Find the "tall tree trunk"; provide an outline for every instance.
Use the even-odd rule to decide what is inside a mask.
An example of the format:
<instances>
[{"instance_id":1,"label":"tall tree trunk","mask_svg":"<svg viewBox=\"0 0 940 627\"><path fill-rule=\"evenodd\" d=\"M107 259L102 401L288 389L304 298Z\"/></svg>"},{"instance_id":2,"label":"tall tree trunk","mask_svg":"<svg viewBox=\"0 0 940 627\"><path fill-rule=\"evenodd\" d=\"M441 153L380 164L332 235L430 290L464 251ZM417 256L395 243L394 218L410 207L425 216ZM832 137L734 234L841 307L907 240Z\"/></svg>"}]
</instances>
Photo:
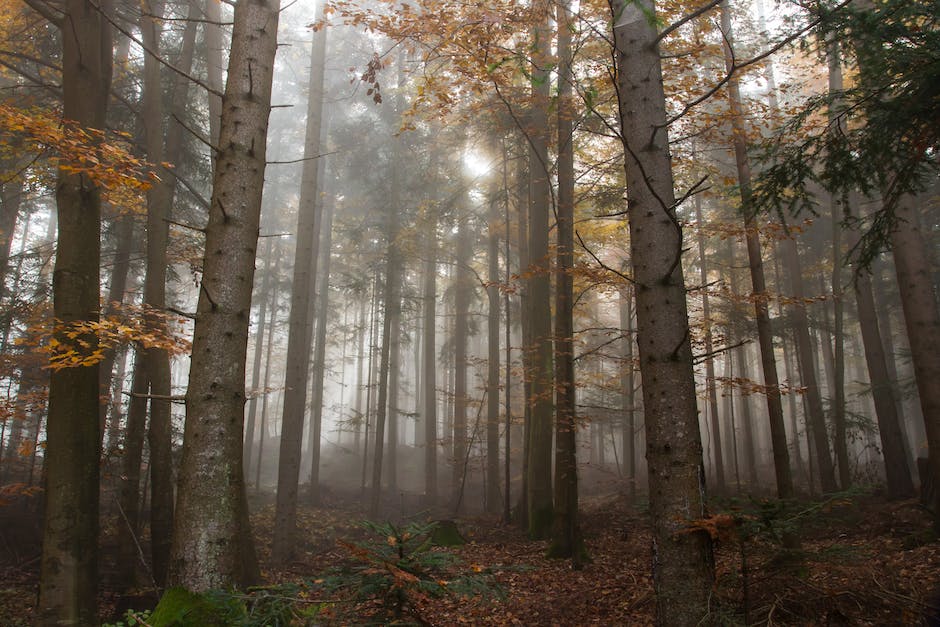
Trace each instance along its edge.
<instances>
[{"instance_id":1,"label":"tall tree trunk","mask_svg":"<svg viewBox=\"0 0 940 627\"><path fill-rule=\"evenodd\" d=\"M425 264L423 294L423 336L422 340L424 373L423 380L423 417L425 430L424 435L425 454L424 458L425 494L428 507L436 503L438 496L437 452L438 448L437 415L437 378L436 330L437 262L437 213L431 215L426 232L426 249L427 259Z\"/></svg>"},{"instance_id":2,"label":"tall tree trunk","mask_svg":"<svg viewBox=\"0 0 940 627\"><path fill-rule=\"evenodd\" d=\"M554 519L549 556L570 557L574 568L581 568L584 550L578 518L578 499L576 399L573 334L573 255L575 199L574 159L572 127L574 114L572 102L572 52L570 10L567 2L562 2L556 6L559 63L557 128L558 136L558 199L556 233L555 366L556 416L555 433Z\"/></svg>"},{"instance_id":3,"label":"tall tree trunk","mask_svg":"<svg viewBox=\"0 0 940 627\"><path fill-rule=\"evenodd\" d=\"M258 397L267 394L266 388L260 387L261 381L261 368L266 326L267 309L271 288L271 277L272 249L274 238L269 237L266 242L264 255L265 261L264 272L259 293L260 304L258 318L258 325L255 337L252 371L252 391L248 403L248 410L246 427L244 439L244 459L243 463L246 477L250 476L253 451L255 443L255 438Z\"/></svg>"},{"instance_id":4,"label":"tall tree trunk","mask_svg":"<svg viewBox=\"0 0 940 627\"><path fill-rule=\"evenodd\" d=\"M99 367L95 365L52 370L50 381L45 463L44 520L37 617L39 623L46 625L96 624L100 438L99 411ZM57 339L67 345L72 342L64 333L72 323L96 322L99 317L100 228L101 198L96 184L85 175L61 169L57 173L56 196L58 235L53 282L53 313L60 326ZM111 33L104 13L109 9L86 0L65 0L61 17L63 117L85 128L104 129L112 66ZM93 349L97 347L97 336L89 334L81 338Z\"/></svg>"},{"instance_id":5,"label":"tall tree trunk","mask_svg":"<svg viewBox=\"0 0 940 627\"><path fill-rule=\"evenodd\" d=\"M151 550L154 579L161 587L165 582L168 556L171 540L174 508L171 407L171 377L169 355L165 349L151 348L145 352L150 390L150 419L148 433L151 480ZM162 166L157 165L161 181L147 190L147 266L144 285L144 302L153 309L147 325L165 333L166 325L162 314L166 305L166 280L169 215L173 188L170 182L174 180ZM146 2L140 25L144 47L149 52L144 55L143 114L148 160L156 165L165 162L163 125L164 113L160 58L161 22L164 10L163 1Z\"/></svg>"},{"instance_id":6,"label":"tall tree trunk","mask_svg":"<svg viewBox=\"0 0 940 627\"><path fill-rule=\"evenodd\" d=\"M911 355L924 422L928 448L928 475L933 484L932 502L926 503L933 513L934 527L940 533L940 433L940 370L940 318L924 234L913 208L913 199L905 196L895 208L896 225L891 235L891 242L905 323L910 344Z\"/></svg>"},{"instance_id":7,"label":"tall tree trunk","mask_svg":"<svg viewBox=\"0 0 940 627\"><path fill-rule=\"evenodd\" d=\"M286 365L284 402L278 468L278 482L272 550L272 557L276 564L284 564L293 554L295 542L298 487L312 339L312 325L318 262L318 241L323 207L319 200L321 188L318 156L321 150L324 70L326 30L314 31L309 76L309 87L303 165L291 294L288 348ZM318 19L323 17L323 3L318 6Z\"/></svg>"},{"instance_id":8,"label":"tall tree trunk","mask_svg":"<svg viewBox=\"0 0 940 627\"><path fill-rule=\"evenodd\" d=\"M455 509L459 505L468 446L467 435L467 408L469 399L467 385L467 349L469 338L469 311L472 289L470 266L472 252L466 212L460 210L458 217L455 268L454 312L453 411L452 471L451 490L452 503Z\"/></svg>"},{"instance_id":9,"label":"tall tree trunk","mask_svg":"<svg viewBox=\"0 0 940 627\"><path fill-rule=\"evenodd\" d=\"M762 368L774 460L777 493L780 498L790 498L793 494L792 478L773 342L773 332L768 310L768 296L764 274L759 230L751 210L751 173L746 150L746 133L743 126L744 114L737 77L731 74L727 84L732 117L733 146L741 196L742 213L744 217L746 243ZM723 0L720 5L726 69L730 73L734 72L733 39L730 11L727 0Z\"/></svg>"},{"instance_id":10,"label":"tall tree trunk","mask_svg":"<svg viewBox=\"0 0 940 627\"><path fill-rule=\"evenodd\" d=\"M748 486L752 490L756 491L759 486L756 463L757 459L757 448L754 433L755 427L751 407L750 391L743 390L739 396L740 410L740 422L743 434L743 460ZM745 344L735 350L739 356L738 375L747 382L751 378L747 347Z\"/></svg>"},{"instance_id":11,"label":"tall tree trunk","mask_svg":"<svg viewBox=\"0 0 940 627\"><path fill-rule=\"evenodd\" d=\"M322 412L325 399L323 395L325 372L326 337L329 303L330 272L332 256L332 244L333 198L323 200L325 202L320 246L322 253L322 271L319 283L320 294L318 298L315 349L313 369L312 412L309 430L309 444L311 456L311 466L309 478L309 499L312 505L319 505L320 501L319 475L321 455L320 445L322 430Z\"/></svg>"},{"instance_id":12,"label":"tall tree trunk","mask_svg":"<svg viewBox=\"0 0 940 627\"><path fill-rule=\"evenodd\" d=\"M531 399L532 349L532 335L530 327L531 312L530 285L530 277L527 271L530 265L528 215L530 211L532 192L528 171L534 166L534 158L530 149L526 159L520 159L517 172L518 220L518 242L520 317L520 327L522 343L521 358L523 374L523 435L522 482L517 510L516 521L520 528L528 530L529 513L528 504L528 472L532 406Z\"/></svg>"},{"instance_id":13,"label":"tall tree trunk","mask_svg":"<svg viewBox=\"0 0 940 627\"><path fill-rule=\"evenodd\" d=\"M871 280L867 270L862 269L855 275L854 289L858 306L859 320L875 410L885 466L888 497L897 499L908 498L914 494L914 488L905 450L900 422L897 414L890 376L887 367L884 349L876 315Z\"/></svg>"},{"instance_id":14,"label":"tall tree trunk","mask_svg":"<svg viewBox=\"0 0 940 627\"><path fill-rule=\"evenodd\" d=\"M262 397L258 444L258 451L255 472L255 493L260 495L261 487L261 477L264 460L264 446L268 429L268 412L272 369L271 360L274 344L274 336L276 316L278 308L279 298L278 282L275 280L271 302L271 308L267 325L268 329L266 342L264 376L262 388L264 392ZM276 248L274 266L279 265L280 257L280 247Z\"/></svg>"},{"instance_id":15,"label":"tall tree trunk","mask_svg":"<svg viewBox=\"0 0 940 627\"><path fill-rule=\"evenodd\" d=\"M714 575L710 536L701 532L689 532L688 523L704 516L704 481L685 287L681 263L682 235L675 213L675 198L668 144L661 64L654 25L655 3L611 1L622 139L624 144L633 276L636 286L637 326L647 438L646 454L648 466L654 559L653 583L656 596L656 621L664 625L696 625L707 619Z\"/></svg>"},{"instance_id":16,"label":"tall tree trunk","mask_svg":"<svg viewBox=\"0 0 940 627\"><path fill-rule=\"evenodd\" d=\"M547 1L540 0L532 5L537 26L533 31L532 75L534 104L530 117L529 139L530 147L530 193L528 234L529 240L529 267L528 305L530 342L526 349L530 352L530 420L527 475L528 534L533 539L545 539L551 531L553 512L552 469L552 450L554 391L549 243L549 216L551 209L550 169L548 148L551 54L551 6Z\"/></svg>"},{"instance_id":17,"label":"tall tree trunk","mask_svg":"<svg viewBox=\"0 0 940 627\"><path fill-rule=\"evenodd\" d=\"M794 302L791 312L800 368L801 383L805 389L804 398L808 409L807 422L812 433L815 456L821 488L826 493L834 492L838 489L828 443L828 436L825 420L825 414L817 381L817 374L804 297L802 271L795 240L791 237L782 241L781 245L789 278L790 296Z\"/></svg>"},{"instance_id":18,"label":"tall tree trunk","mask_svg":"<svg viewBox=\"0 0 940 627\"><path fill-rule=\"evenodd\" d=\"M236 3L231 48L220 130L219 153L215 171L203 264L203 273L195 323L177 507L170 562L168 583L199 591L251 584L259 575L250 530L242 464L245 399L245 366L251 298L265 166L267 126L269 113L279 11L279 0L244 0Z\"/></svg>"},{"instance_id":19,"label":"tall tree trunk","mask_svg":"<svg viewBox=\"0 0 940 627\"><path fill-rule=\"evenodd\" d=\"M636 413L634 355L635 334L634 329L634 298L632 289L624 287L619 290L619 302L620 326L623 336L621 340L621 349L622 361L620 371L620 382L621 390L620 399L623 424L622 431L622 443L624 475L628 483L628 495L631 503L636 501Z\"/></svg>"},{"instance_id":20,"label":"tall tree trunk","mask_svg":"<svg viewBox=\"0 0 940 627\"><path fill-rule=\"evenodd\" d=\"M486 390L487 406L486 429L486 470L485 493L486 508L488 512L495 513L500 511L499 486L499 407L500 403L499 384L500 358L499 345L500 319L499 286L500 282L499 267L499 232L501 225L499 210L499 195L501 190L494 172L493 181L490 187L487 228L488 240L488 271L486 291L488 304L487 327L487 377ZM510 454L507 448L506 455Z\"/></svg>"},{"instance_id":21,"label":"tall tree trunk","mask_svg":"<svg viewBox=\"0 0 940 627\"><path fill-rule=\"evenodd\" d=\"M719 421L717 394L714 365L711 311L708 290L708 275L705 249L704 224L701 207L701 196L696 194L695 201L696 220L698 224L697 239L700 264L700 278L702 293L702 303L705 332L704 340L706 375L706 389L712 433L712 445L714 453L715 483L716 492L722 494L725 490L724 461L722 451L722 442Z\"/></svg>"}]
</instances>

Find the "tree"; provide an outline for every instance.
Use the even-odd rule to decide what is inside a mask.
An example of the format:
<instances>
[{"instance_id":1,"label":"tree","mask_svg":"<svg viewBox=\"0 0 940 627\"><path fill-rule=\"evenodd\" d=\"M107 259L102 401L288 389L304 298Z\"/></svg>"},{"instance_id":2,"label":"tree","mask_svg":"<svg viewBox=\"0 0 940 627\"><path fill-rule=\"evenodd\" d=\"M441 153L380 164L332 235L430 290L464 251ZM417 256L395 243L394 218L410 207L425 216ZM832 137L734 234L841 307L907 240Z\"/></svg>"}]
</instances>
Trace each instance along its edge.
<instances>
[{"instance_id":1,"label":"tree","mask_svg":"<svg viewBox=\"0 0 940 627\"><path fill-rule=\"evenodd\" d=\"M289 325L288 352L286 366L284 403L278 467L278 485L272 554L276 562L283 564L293 554L299 476L304 423L307 404L308 377L313 336L312 327L312 311L314 307L322 206L320 199L319 161L315 158L320 154L322 130L324 65L326 44L326 31L314 32L310 66L308 102L300 203L298 211ZM322 2L318 10L322 12Z\"/></svg>"},{"instance_id":2,"label":"tree","mask_svg":"<svg viewBox=\"0 0 940 627\"><path fill-rule=\"evenodd\" d=\"M38 619L45 624L93 624L96 620L100 431L98 412L99 372L97 365L52 370L50 380L45 471L45 510L38 609ZM56 186L56 202L59 227L53 283L53 312L60 324L98 321L101 189L87 174L59 168ZM74 121L82 128L104 129L111 77L111 33L102 9L87 0L67 0L58 23L62 39L62 72L63 118ZM98 344L94 334L82 338L93 347Z\"/></svg>"},{"instance_id":3,"label":"tree","mask_svg":"<svg viewBox=\"0 0 940 627\"><path fill-rule=\"evenodd\" d=\"M532 539L543 539L550 533L553 515L552 470L552 450L554 391L554 372L550 297L549 216L551 208L548 107L549 103L551 54L550 49L550 29L551 8L547 2L539 0L532 7L535 26L532 30L532 105L527 133L530 149L530 193L527 254L530 274L526 294L528 301L524 314L529 318L526 350L531 354L526 375L531 383L527 402L530 407L530 422L527 447L526 492L528 531Z\"/></svg>"},{"instance_id":4,"label":"tree","mask_svg":"<svg viewBox=\"0 0 940 627\"><path fill-rule=\"evenodd\" d=\"M746 244L753 293L755 313L771 435L778 497L783 498L793 497L793 487L773 341L773 331L768 309L766 284L764 274L760 238L754 214L751 209L752 195L751 171L746 148L746 135L743 125L743 110L738 79L734 74L733 38L730 11L727 0L720 3L722 29L726 67L729 77L727 84L732 118L732 138L743 212ZM748 437L748 470L754 473L753 444ZM745 421L746 429L751 429L750 419ZM825 459L828 459L828 447L825 451ZM748 398L744 397L742 402L749 403Z\"/></svg>"},{"instance_id":5,"label":"tree","mask_svg":"<svg viewBox=\"0 0 940 627\"><path fill-rule=\"evenodd\" d=\"M554 519L550 555L560 557L571 557L573 566L579 568L583 559L583 547L578 520L578 483L576 447L576 399L574 357L573 286L575 188L574 167L572 83L572 27L567 2L557 5L559 72L559 97L557 129L558 137L558 195L556 237L555 361L556 397L554 505Z\"/></svg>"},{"instance_id":6,"label":"tree","mask_svg":"<svg viewBox=\"0 0 940 627\"><path fill-rule=\"evenodd\" d=\"M646 455L649 468L650 509L655 556L653 578L659 624L697 625L707 617L714 575L710 539L706 533L688 528L690 522L704 517L702 457L682 263L682 233L677 217L666 127L665 100L655 24L655 3L615 0L611 3L622 140L625 154L631 260L636 291L637 332L647 437Z\"/></svg>"},{"instance_id":7,"label":"tree","mask_svg":"<svg viewBox=\"0 0 940 627\"><path fill-rule=\"evenodd\" d=\"M258 576L249 526L242 463L242 442L245 402L245 369L249 315L265 165L267 125L269 113L279 10L279 0L239 0L235 7L232 42L219 136L219 153L216 165L195 327L177 505L168 582L196 591L249 584Z\"/></svg>"}]
</instances>

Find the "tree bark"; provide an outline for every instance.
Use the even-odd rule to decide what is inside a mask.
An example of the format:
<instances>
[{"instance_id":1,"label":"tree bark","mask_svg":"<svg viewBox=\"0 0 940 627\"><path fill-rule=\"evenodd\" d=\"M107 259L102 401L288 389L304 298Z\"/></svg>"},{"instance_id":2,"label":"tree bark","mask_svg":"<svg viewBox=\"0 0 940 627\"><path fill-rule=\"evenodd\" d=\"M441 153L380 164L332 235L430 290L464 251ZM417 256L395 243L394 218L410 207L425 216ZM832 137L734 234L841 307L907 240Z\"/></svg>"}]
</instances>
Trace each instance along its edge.
<instances>
[{"instance_id":1,"label":"tree bark","mask_svg":"<svg viewBox=\"0 0 940 627\"><path fill-rule=\"evenodd\" d=\"M933 483L932 502L926 504L933 514L934 528L940 533L940 433L940 363L940 317L924 235L913 208L913 199L905 196L895 209L896 225L890 237L907 333L910 343L911 355L923 416L928 448L928 474Z\"/></svg>"},{"instance_id":2,"label":"tree bark","mask_svg":"<svg viewBox=\"0 0 940 627\"><path fill-rule=\"evenodd\" d=\"M721 433L719 422L718 406L713 353L713 341L711 312L708 291L708 276L704 230L704 224L701 207L701 196L697 195L695 199L696 220L698 224L697 240L700 263L700 278L702 294L702 305L705 330L704 345L706 357L705 361L706 371L706 392L712 431L712 445L714 453L715 491L719 494L726 492Z\"/></svg>"},{"instance_id":3,"label":"tree bark","mask_svg":"<svg viewBox=\"0 0 940 627\"><path fill-rule=\"evenodd\" d=\"M425 264L423 292L423 336L422 340L423 354L423 417L425 430L424 434L425 496L429 507L436 503L438 496L437 452L438 448L437 415L437 364L436 341L437 251L437 214L430 215L430 222L426 231L426 249L427 259Z\"/></svg>"},{"instance_id":4,"label":"tree bark","mask_svg":"<svg viewBox=\"0 0 940 627\"><path fill-rule=\"evenodd\" d=\"M780 498L790 498L793 494L793 486L776 362L773 343L773 331L768 309L768 295L763 267L760 236L751 208L751 172L746 150L746 134L743 124L744 115L738 79L732 73L728 83L728 93L732 116L733 145L740 189L742 210L746 236L746 243L762 368L774 460L777 493ZM724 35L724 51L727 71L731 74L734 70L733 39L730 11L727 0L723 0L720 5L721 15L721 29Z\"/></svg>"},{"instance_id":5,"label":"tree bark","mask_svg":"<svg viewBox=\"0 0 940 627\"><path fill-rule=\"evenodd\" d=\"M176 516L170 562L168 583L199 591L251 584L259 575L250 532L242 464L245 399L245 367L251 299L265 165L266 141L279 12L279 0L239 0L235 8L232 42L220 129L219 154L215 171L193 345Z\"/></svg>"},{"instance_id":6,"label":"tree bark","mask_svg":"<svg viewBox=\"0 0 940 627\"><path fill-rule=\"evenodd\" d=\"M487 511L493 513L499 512L501 507L499 496L499 413L500 398L499 389L500 354L499 349L500 318L499 287L500 282L499 267L499 231L501 227L498 198L500 190L495 172L491 174L493 181L490 187L487 227L488 241L487 259L488 263L488 271L486 291L488 304L487 325L487 377L486 390L487 406L486 429L486 465L485 498Z\"/></svg>"},{"instance_id":7,"label":"tree bark","mask_svg":"<svg viewBox=\"0 0 940 627\"><path fill-rule=\"evenodd\" d=\"M654 25L655 3L611 1L621 127L625 156L631 255L636 292L638 342L647 435L647 452L654 555L653 583L656 596L656 621L663 625L696 625L707 619L714 575L710 538L707 533L689 531L687 524L704 516L704 482L685 288L681 263L682 235L675 213L675 199L665 120L665 101L660 60Z\"/></svg>"},{"instance_id":8,"label":"tree bark","mask_svg":"<svg viewBox=\"0 0 940 627\"><path fill-rule=\"evenodd\" d=\"M96 624L99 488L100 434L99 411L99 366L93 365L52 370L50 380L45 465L44 519L37 620L45 625ZM62 169L57 172L56 195L58 238L53 279L53 313L60 326L99 320L100 225L101 205L100 190L87 176ZM61 17L63 117L85 128L104 129L112 66L111 34L104 12L108 9L86 0L65 0ZM92 334L83 337L92 350L97 347L97 337ZM57 339L67 345L72 342L59 328Z\"/></svg>"},{"instance_id":9,"label":"tree bark","mask_svg":"<svg viewBox=\"0 0 940 627\"><path fill-rule=\"evenodd\" d=\"M578 518L578 492L576 398L573 335L573 263L575 195L573 136L572 129L574 113L572 102L572 52L570 10L568 2L564 1L556 6L559 66L558 71L558 103L557 122L558 144L558 196L556 234L555 353L555 386L556 400L554 502L554 518L549 555L555 557L570 557L574 568L581 568L584 549Z\"/></svg>"},{"instance_id":10,"label":"tree bark","mask_svg":"<svg viewBox=\"0 0 940 627\"><path fill-rule=\"evenodd\" d=\"M304 153L292 283L284 400L278 469L278 481L272 549L274 563L285 564L294 552L298 490L312 340L312 324L318 263L319 235L322 216L322 203L318 201L321 190L318 156L321 152L324 70L326 31L322 29L313 33ZM323 3L318 6L318 16L322 17Z\"/></svg>"},{"instance_id":11,"label":"tree bark","mask_svg":"<svg viewBox=\"0 0 940 627\"><path fill-rule=\"evenodd\" d=\"M329 305L330 272L332 255L333 198L327 198L322 201L325 203L320 246L322 253L322 271L319 286L320 290L317 307L317 314L311 409L312 412L309 431L309 442L311 461L309 480L309 499L312 505L319 505L320 501L319 475L321 454L322 415L324 402L323 391L324 387L326 342Z\"/></svg>"},{"instance_id":12,"label":"tree bark","mask_svg":"<svg viewBox=\"0 0 940 627\"><path fill-rule=\"evenodd\" d=\"M549 216L552 212L548 145L551 55L551 5L545 1L540 0L532 5L538 26L533 29L532 69L534 100L528 132L530 147L530 194L528 234L529 283L527 292L530 342L526 349L530 352L528 377L530 381L530 420L527 474L527 496L528 534L533 539L545 539L551 531L553 515L552 456L554 389L549 242Z\"/></svg>"}]
</instances>

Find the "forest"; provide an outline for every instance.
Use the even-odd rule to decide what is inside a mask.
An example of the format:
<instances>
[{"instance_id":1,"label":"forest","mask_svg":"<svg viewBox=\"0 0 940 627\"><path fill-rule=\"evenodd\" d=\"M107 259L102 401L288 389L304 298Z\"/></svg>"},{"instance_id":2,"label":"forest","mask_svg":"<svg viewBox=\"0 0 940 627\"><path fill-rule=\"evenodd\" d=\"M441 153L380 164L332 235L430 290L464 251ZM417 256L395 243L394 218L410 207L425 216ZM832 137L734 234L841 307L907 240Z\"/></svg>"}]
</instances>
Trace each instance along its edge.
<instances>
[{"instance_id":1,"label":"forest","mask_svg":"<svg viewBox=\"0 0 940 627\"><path fill-rule=\"evenodd\" d=\"M3 0L0 41L0 625L603 625L940 624L940 0L112 0Z\"/></svg>"}]
</instances>

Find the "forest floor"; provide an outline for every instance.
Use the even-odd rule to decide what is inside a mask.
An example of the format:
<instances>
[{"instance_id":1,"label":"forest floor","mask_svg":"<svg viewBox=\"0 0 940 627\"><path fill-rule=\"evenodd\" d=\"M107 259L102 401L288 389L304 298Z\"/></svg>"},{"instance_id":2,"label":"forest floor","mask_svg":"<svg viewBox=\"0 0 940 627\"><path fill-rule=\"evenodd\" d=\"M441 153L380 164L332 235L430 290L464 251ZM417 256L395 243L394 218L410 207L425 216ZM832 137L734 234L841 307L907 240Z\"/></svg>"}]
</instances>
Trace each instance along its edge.
<instances>
[{"instance_id":1,"label":"forest floor","mask_svg":"<svg viewBox=\"0 0 940 627\"><path fill-rule=\"evenodd\" d=\"M268 585L290 584L298 609L320 608L315 624L378 624L392 622L390 607L402 599L404 623L432 625L652 625L654 606L650 572L650 533L644 514L617 496L583 498L581 522L590 562L575 571L568 560L545 559L546 542L531 541L519 529L485 516L461 518L455 522L467 543L447 549L433 549L457 558L444 567L447 577L476 576L477 586L471 594L430 594L405 573L386 566L379 555L397 542L389 537L374 538L361 526L362 512L332 495L323 508L301 508L299 520L301 549L290 567L277 570L268 568L273 506L263 506L253 519L263 576ZM940 543L930 529L929 520L915 499L891 503L869 493L805 504L784 514L769 502L723 503L723 511L702 526L715 534L716 581L712 622L716 624L793 624L922 625L926 615L940 615L937 594L940 589ZM0 626L30 625L38 574L38 548L25 545L25 536L37 537L35 526L25 535L10 524L36 525L27 512L11 512L12 504L0 505ZM386 577L393 594L365 599L353 594L352 589L324 591L336 567L359 563L359 575ZM128 606L141 610L147 606L147 594L121 598L111 572L109 530L103 534L102 613L119 617ZM775 538L783 528L800 536L801 549L786 552ZM432 581L430 589L447 590Z\"/></svg>"}]
</instances>

